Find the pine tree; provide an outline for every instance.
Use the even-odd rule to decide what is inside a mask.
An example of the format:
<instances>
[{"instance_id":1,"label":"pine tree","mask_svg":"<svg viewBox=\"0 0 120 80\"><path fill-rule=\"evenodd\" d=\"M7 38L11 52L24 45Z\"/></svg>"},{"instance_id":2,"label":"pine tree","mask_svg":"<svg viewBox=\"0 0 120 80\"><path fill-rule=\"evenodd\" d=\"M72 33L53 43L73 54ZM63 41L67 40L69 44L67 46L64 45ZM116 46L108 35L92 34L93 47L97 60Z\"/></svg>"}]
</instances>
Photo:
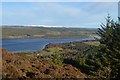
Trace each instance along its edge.
<instances>
[{"instance_id":1,"label":"pine tree","mask_svg":"<svg viewBox=\"0 0 120 80\"><path fill-rule=\"evenodd\" d=\"M120 76L120 17L118 22L114 22L112 18L111 20L111 18L108 14L108 17L106 19L107 22L106 25L102 24L101 27L102 28L99 28L97 33L100 37L100 39L98 39L100 43L100 44L99 48L100 47L98 55L101 55L101 57L97 57L101 59L101 63L104 61L102 60L106 60L103 65L105 66L103 67L108 67L108 65L110 69L111 67L111 72L110 77L115 78L119 78Z\"/></svg>"}]
</instances>

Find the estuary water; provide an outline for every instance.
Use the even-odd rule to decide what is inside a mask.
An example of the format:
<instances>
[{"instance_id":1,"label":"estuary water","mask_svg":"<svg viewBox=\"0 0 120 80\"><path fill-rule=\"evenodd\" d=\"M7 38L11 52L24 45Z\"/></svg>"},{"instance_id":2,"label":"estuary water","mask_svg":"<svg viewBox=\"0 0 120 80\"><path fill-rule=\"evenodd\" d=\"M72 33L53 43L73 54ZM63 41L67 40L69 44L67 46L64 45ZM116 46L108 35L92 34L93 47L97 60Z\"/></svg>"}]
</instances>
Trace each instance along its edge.
<instances>
[{"instance_id":1,"label":"estuary water","mask_svg":"<svg viewBox=\"0 0 120 80\"><path fill-rule=\"evenodd\" d=\"M92 37L87 37L85 38L25 38L19 39L21 38L17 39L0 39L1 42L2 40L2 44L0 46L2 45L2 48L6 48L8 51L13 52L33 52L38 50L42 50L47 44L51 43L55 44L53 43L61 43L72 42L77 41L90 40L94 40L94 38Z\"/></svg>"}]
</instances>

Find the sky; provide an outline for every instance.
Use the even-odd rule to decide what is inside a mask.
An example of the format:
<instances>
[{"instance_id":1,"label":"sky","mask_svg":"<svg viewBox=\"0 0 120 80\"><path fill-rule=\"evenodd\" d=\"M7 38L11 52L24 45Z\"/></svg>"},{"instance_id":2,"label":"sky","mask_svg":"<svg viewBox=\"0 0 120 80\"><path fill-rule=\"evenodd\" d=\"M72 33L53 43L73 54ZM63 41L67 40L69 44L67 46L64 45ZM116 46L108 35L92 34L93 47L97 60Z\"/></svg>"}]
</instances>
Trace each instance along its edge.
<instances>
[{"instance_id":1,"label":"sky","mask_svg":"<svg viewBox=\"0 0 120 80\"><path fill-rule=\"evenodd\" d=\"M105 23L105 18L108 14L109 13L114 20L116 20L118 16L118 3L116 2L2 2L2 24L0 25L42 25L55 26L72 27L76 27L93 28L98 28L101 23Z\"/></svg>"}]
</instances>

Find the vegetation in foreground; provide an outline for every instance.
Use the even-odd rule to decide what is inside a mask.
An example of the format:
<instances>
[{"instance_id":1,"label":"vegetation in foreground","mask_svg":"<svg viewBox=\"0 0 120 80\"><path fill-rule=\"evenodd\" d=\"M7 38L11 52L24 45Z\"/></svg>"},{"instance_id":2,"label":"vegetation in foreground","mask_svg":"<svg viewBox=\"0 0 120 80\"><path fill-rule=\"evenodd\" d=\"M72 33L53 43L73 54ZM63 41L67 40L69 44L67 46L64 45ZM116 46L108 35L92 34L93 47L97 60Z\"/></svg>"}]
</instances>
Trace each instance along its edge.
<instances>
[{"instance_id":1,"label":"vegetation in foreground","mask_svg":"<svg viewBox=\"0 0 120 80\"><path fill-rule=\"evenodd\" d=\"M24 80L22 79L27 79L44 78L87 78L87 76L80 71L80 70L75 67L71 65L62 63L61 59L59 58L61 57L56 55L52 56L54 58L41 58L33 57L34 53L25 53L25 56L24 53L12 53L6 52L4 49L3 54L3 61L2 65L3 64L2 68L3 72L2 75L3 79L8 78L13 78L17 79L16 78Z\"/></svg>"},{"instance_id":2,"label":"vegetation in foreground","mask_svg":"<svg viewBox=\"0 0 120 80\"><path fill-rule=\"evenodd\" d=\"M97 33L101 38L96 41L92 41L74 42L58 44L48 44L44 50L35 52L33 53L12 53L4 52L3 50L3 78L28 78L82 78L93 79L98 79L98 78L102 80L106 79L108 80L116 78L119 79L120 77L120 22L115 22L108 16L106 20L108 22L104 25L103 23Z\"/></svg>"}]
</instances>

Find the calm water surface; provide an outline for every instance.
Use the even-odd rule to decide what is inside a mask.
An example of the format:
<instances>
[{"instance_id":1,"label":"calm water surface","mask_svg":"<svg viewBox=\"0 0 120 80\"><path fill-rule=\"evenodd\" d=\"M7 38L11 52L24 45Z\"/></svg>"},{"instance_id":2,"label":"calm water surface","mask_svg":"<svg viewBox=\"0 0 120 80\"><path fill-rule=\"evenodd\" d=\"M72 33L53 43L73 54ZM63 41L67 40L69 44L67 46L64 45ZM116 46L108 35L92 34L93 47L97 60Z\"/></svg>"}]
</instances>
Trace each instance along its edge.
<instances>
[{"instance_id":1,"label":"calm water surface","mask_svg":"<svg viewBox=\"0 0 120 80\"><path fill-rule=\"evenodd\" d=\"M89 37L85 38L30 38L18 39L0 39L0 42L2 40L2 48L6 48L8 51L13 52L33 52L38 50L42 50L47 44L52 43L59 43L72 42L77 41L90 40L94 40L94 38L92 37L87 38Z\"/></svg>"}]
</instances>

